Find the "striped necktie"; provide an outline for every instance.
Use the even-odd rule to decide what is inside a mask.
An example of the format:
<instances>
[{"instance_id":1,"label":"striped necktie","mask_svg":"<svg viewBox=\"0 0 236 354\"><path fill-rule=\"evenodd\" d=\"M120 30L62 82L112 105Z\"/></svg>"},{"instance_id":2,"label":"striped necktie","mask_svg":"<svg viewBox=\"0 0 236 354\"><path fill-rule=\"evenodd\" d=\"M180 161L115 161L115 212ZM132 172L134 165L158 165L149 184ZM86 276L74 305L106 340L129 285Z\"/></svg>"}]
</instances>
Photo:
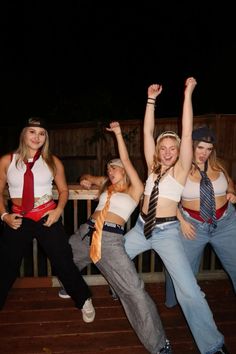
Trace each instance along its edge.
<instances>
[{"instance_id":1,"label":"striped necktie","mask_svg":"<svg viewBox=\"0 0 236 354\"><path fill-rule=\"evenodd\" d=\"M197 168L201 176L200 187L200 215L203 219L206 222L210 222L215 229L217 225L216 218L216 213L215 196L213 186L211 181L207 175L206 171L208 166L207 162L206 162L204 167L204 171L201 171L197 165Z\"/></svg>"},{"instance_id":2,"label":"striped necktie","mask_svg":"<svg viewBox=\"0 0 236 354\"><path fill-rule=\"evenodd\" d=\"M154 183L154 184L150 197L147 215L145 219L144 230L144 234L147 239L151 237L152 236L152 232L156 224L156 211L159 193L159 182L161 179L167 172L172 166L170 166L170 167L163 172L164 173L158 175Z\"/></svg>"}]
</instances>

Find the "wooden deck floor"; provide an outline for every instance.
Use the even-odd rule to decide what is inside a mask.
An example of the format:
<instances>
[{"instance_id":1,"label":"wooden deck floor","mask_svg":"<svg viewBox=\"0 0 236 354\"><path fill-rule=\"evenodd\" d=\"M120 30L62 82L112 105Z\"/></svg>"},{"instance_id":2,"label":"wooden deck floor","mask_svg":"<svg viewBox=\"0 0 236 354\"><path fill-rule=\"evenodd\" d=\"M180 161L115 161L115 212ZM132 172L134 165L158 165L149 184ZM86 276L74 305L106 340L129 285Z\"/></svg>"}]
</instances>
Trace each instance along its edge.
<instances>
[{"instance_id":1,"label":"wooden deck floor","mask_svg":"<svg viewBox=\"0 0 236 354\"><path fill-rule=\"evenodd\" d=\"M7 354L90 354L99 354L103 353L110 354L146 354L147 352L140 343L128 322L119 301L115 301L108 295L108 286L93 286L92 290L94 295L93 302L96 309L96 318L93 323L87 324L82 321L81 312L74 308L73 303L70 299L63 300L57 296L58 288L12 289L5 307L0 313L0 354ZM224 333L227 346L232 354L236 354L236 299L229 280L219 280L217 281L204 281L200 283L202 288L207 295L208 301L213 311L216 322L220 330ZM172 309L166 309L163 302L164 296L163 283L157 284L146 284L146 288L157 304L167 334L172 343L174 354L195 354L199 353L189 331L179 306Z\"/></svg>"}]
</instances>

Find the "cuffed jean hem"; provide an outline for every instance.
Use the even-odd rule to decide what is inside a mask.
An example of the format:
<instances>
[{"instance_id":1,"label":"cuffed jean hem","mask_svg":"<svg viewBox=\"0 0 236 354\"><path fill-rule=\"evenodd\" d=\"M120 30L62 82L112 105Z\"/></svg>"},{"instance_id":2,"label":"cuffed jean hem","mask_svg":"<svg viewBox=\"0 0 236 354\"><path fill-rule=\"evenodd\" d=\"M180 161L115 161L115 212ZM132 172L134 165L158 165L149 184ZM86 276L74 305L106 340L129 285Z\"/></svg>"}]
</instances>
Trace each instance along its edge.
<instances>
[{"instance_id":1,"label":"cuffed jean hem","mask_svg":"<svg viewBox=\"0 0 236 354\"><path fill-rule=\"evenodd\" d=\"M214 353L213 348L217 348L224 341L224 337L217 328L211 311L197 283L184 250L181 237L179 233L179 226L178 222L166 223L158 226L153 230L153 234L151 238L147 240L144 235L144 223L140 216L135 225L125 236L125 248L130 257L133 258L138 254L151 249L155 250L162 260L166 268L170 274L173 280L178 300L199 350L201 354Z\"/></svg>"},{"instance_id":2,"label":"cuffed jean hem","mask_svg":"<svg viewBox=\"0 0 236 354\"><path fill-rule=\"evenodd\" d=\"M214 354L221 349L224 344L224 341L221 341L220 344L217 345L213 348L204 353L205 354Z\"/></svg>"}]
</instances>

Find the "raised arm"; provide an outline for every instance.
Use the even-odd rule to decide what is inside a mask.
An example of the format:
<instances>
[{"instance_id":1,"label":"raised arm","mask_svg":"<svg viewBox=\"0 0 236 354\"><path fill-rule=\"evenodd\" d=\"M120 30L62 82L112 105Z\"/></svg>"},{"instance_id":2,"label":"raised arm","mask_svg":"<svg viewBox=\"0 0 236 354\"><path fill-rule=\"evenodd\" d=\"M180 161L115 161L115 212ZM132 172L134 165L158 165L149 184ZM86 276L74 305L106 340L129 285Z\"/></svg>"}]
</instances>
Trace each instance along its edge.
<instances>
[{"instance_id":1,"label":"raised arm","mask_svg":"<svg viewBox=\"0 0 236 354\"><path fill-rule=\"evenodd\" d=\"M133 198L138 201L140 198L143 191L143 183L140 178L129 157L128 151L122 134L119 122L111 122L109 128L105 128L109 131L112 131L115 135L117 142L118 146L119 156L124 166L126 173L128 176L130 180L131 184L130 188L130 192Z\"/></svg>"},{"instance_id":2,"label":"raised arm","mask_svg":"<svg viewBox=\"0 0 236 354\"><path fill-rule=\"evenodd\" d=\"M154 137L155 119L155 113L154 115L155 109L156 99L158 95L162 92L162 85L157 84L153 84L148 87L147 96L148 94L146 109L144 119L143 133L144 135L144 153L148 169L148 174L150 174L153 162L153 158L155 151L155 141Z\"/></svg>"},{"instance_id":3,"label":"raised arm","mask_svg":"<svg viewBox=\"0 0 236 354\"><path fill-rule=\"evenodd\" d=\"M177 175L180 175L180 182L185 183L185 179L187 176L187 174L191 167L193 153L192 142L193 117L192 98L192 94L197 83L195 78L191 77L186 80L185 84L184 97L182 116L182 126L181 141L179 159L176 165Z\"/></svg>"}]
</instances>

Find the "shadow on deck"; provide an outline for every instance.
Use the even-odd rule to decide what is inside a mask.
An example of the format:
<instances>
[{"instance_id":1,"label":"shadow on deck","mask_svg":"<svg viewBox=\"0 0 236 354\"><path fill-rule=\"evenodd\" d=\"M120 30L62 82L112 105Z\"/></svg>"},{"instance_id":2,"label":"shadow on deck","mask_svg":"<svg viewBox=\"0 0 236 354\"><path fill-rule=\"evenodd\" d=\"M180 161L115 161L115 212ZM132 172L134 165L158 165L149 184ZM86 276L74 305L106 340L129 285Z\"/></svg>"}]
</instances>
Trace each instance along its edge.
<instances>
[{"instance_id":1,"label":"shadow on deck","mask_svg":"<svg viewBox=\"0 0 236 354\"><path fill-rule=\"evenodd\" d=\"M141 344L130 326L119 301L114 301L108 293L108 286L92 286L93 302L96 309L96 318L93 323L87 324L82 321L81 313L73 305L72 299L59 299L58 294L58 288L35 288L27 289L13 288L10 293L6 305L0 313L0 354L7 354L99 354L103 353L112 354L146 354L147 352ZM206 294L218 327L223 332L228 349L232 354L236 354L236 303L231 284L228 280L200 281L201 288ZM200 353L197 349L179 306L168 310L164 305L164 283L157 284L146 284L146 289L157 304L167 335L171 341L174 354L195 354Z\"/></svg>"}]
</instances>

